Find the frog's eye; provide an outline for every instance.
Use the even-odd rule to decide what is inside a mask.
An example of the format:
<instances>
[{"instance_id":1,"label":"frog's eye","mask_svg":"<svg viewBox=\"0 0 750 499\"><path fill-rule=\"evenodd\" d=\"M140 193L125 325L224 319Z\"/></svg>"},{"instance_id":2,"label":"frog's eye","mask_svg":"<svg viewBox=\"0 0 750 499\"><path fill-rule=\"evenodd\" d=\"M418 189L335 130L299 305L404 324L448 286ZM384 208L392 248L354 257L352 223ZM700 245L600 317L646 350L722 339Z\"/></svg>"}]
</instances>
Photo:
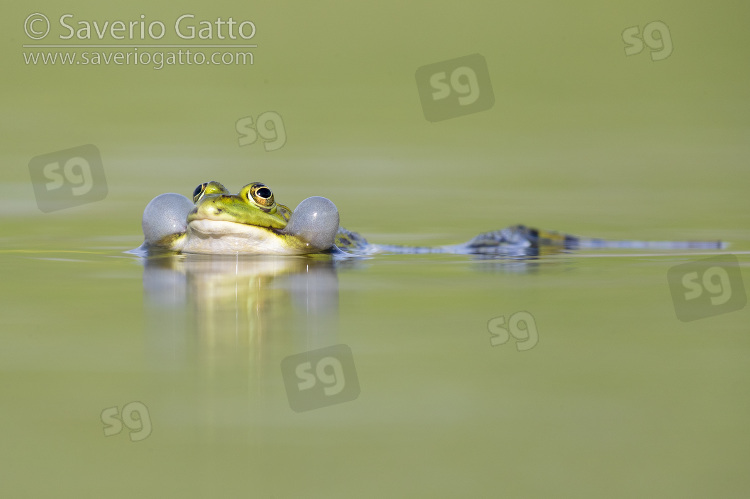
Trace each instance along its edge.
<instances>
[{"instance_id":1,"label":"frog's eye","mask_svg":"<svg viewBox=\"0 0 750 499\"><path fill-rule=\"evenodd\" d=\"M211 196L221 194L229 194L229 191L220 183L215 181L212 181L201 184L194 190L193 197L193 202L196 203L202 199L207 196Z\"/></svg>"},{"instance_id":2,"label":"frog's eye","mask_svg":"<svg viewBox=\"0 0 750 499\"><path fill-rule=\"evenodd\" d=\"M203 183L196 187L193 193L193 202L195 203L200 200L203 196L208 185L208 183Z\"/></svg>"},{"instance_id":3,"label":"frog's eye","mask_svg":"<svg viewBox=\"0 0 750 499\"><path fill-rule=\"evenodd\" d=\"M266 186L263 184L257 183L253 184L249 190L249 194L252 200L257 204L264 207L271 207L274 203L274 197L272 191Z\"/></svg>"}]
</instances>

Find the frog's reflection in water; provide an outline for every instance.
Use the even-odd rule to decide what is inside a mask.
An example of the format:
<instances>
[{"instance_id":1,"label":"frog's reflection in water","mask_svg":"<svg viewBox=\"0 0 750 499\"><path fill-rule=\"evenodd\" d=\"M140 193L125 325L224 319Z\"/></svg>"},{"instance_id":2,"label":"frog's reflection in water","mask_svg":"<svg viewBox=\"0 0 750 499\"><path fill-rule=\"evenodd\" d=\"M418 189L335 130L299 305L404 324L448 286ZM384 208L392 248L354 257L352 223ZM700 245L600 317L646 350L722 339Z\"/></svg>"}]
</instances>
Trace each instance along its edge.
<instances>
[{"instance_id":1,"label":"frog's reflection in water","mask_svg":"<svg viewBox=\"0 0 750 499\"><path fill-rule=\"evenodd\" d=\"M201 397L216 407L235 402L238 396L252 401L251 405L272 403L276 410L291 410L287 404L281 369L281 361L288 356L346 342L339 335L339 286L337 273L340 268L366 268L371 264L365 259L335 259L325 256L251 256L153 255L142 260L145 266L143 278L145 305L147 351L152 369L163 372L171 385L170 397ZM538 254L518 255L466 260L465 264L482 271L506 273L539 271ZM205 407L208 412L216 416L215 409Z\"/></svg>"},{"instance_id":2,"label":"frog's reflection in water","mask_svg":"<svg viewBox=\"0 0 750 499\"><path fill-rule=\"evenodd\" d=\"M339 292L337 270L343 267L367 267L366 259L333 259L328 256L217 256L165 254L153 255L143 259L145 266L143 280L149 348L156 368L163 369L180 369L193 366L212 372L243 367L259 368L268 359L274 358L280 362L284 356L338 344ZM517 254L475 256L466 263L479 270L504 273L535 273L548 255L527 249Z\"/></svg>"},{"instance_id":3,"label":"frog's reflection in water","mask_svg":"<svg viewBox=\"0 0 750 499\"><path fill-rule=\"evenodd\" d=\"M270 388L283 390L280 363L286 356L338 343L338 280L334 263L329 259L310 257L227 257L188 255L167 255L147 257L143 276L148 350L153 369L170 371L192 378L215 396L237 396L237 390L249 390L251 399ZM178 383L188 381L184 379L174 380Z\"/></svg>"}]
</instances>

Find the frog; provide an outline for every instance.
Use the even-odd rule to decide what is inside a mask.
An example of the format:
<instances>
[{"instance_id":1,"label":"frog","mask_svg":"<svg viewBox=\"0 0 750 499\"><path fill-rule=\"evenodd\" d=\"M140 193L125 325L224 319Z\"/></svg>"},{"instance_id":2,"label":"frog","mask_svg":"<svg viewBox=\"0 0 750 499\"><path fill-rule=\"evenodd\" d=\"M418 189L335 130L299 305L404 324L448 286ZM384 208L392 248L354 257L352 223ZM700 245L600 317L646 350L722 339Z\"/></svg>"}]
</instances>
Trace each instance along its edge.
<instances>
[{"instance_id":1,"label":"frog","mask_svg":"<svg viewBox=\"0 0 750 499\"><path fill-rule=\"evenodd\" d=\"M218 181L209 181L196 186L191 199L176 193L167 193L156 196L145 208L142 219L144 242L139 250L149 253L158 252L221 255L313 255L362 256L380 253L414 254L437 253L494 256L525 256L585 248L720 249L725 245L720 241L646 241L610 240L580 237L560 232L539 229L520 224L482 233L464 243L431 247L372 244L360 234L341 227L338 209L332 201L322 196L307 197L294 210L277 202L271 189L262 182L251 182L234 195Z\"/></svg>"}]
</instances>

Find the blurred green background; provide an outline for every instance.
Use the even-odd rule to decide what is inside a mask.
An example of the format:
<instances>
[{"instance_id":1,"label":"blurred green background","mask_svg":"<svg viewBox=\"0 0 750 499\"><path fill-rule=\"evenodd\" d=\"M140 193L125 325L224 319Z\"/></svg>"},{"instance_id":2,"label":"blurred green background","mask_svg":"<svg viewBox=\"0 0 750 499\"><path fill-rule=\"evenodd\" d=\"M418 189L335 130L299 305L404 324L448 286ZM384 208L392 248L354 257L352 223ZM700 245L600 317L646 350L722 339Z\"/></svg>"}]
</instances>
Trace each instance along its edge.
<instances>
[{"instance_id":1,"label":"blurred green background","mask_svg":"<svg viewBox=\"0 0 750 499\"><path fill-rule=\"evenodd\" d=\"M201 362L176 371L148 364L149 319L144 313L140 267L121 252L141 244L140 214L148 201L164 191L189 195L200 182L217 179L234 192L253 180L268 183L279 202L293 207L310 195L324 195L337 203L343 225L376 242L434 244L464 241L479 232L518 223L612 239L720 239L729 242L748 280L750 153L750 5L740 2L414 2L404 3L290 2L244 3L220 1L174 5L137 1L121 6L79 1L4 6L2 25L2 238L4 253L2 386L6 399L2 481L16 496L95 495L296 497L303 496L600 496L745 497L748 490L748 361L747 310L685 324L676 321L666 285L666 269L688 257L614 259L580 258L522 270L441 257L387 257L341 274L339 339L353 348L363 391L358 401L301 415L289 411L277 371L281 358L300 350L279 336L267 338L264 348L209 354L227 362L224 371L206 373ZM257 28L253 66L76 66L24 64L24 19L38 11L54 22L65 12L76 20L162 20L170 31L176 17L252 19ZM33 157L89 143L100 149L109 191L106 200L45 214L37 207L27 165ZM485 56L495 97L492 109L435 123L425 120L414 77L418 67L475 53ZM491 317L528 309L536 314L541 345L528 353L490 348L485 324ZM131 443L125 436L101 437L100 410L141 398L151 410L155 433L145 442ZM240 146L237 121L271 111L281 116L287 139L282 148L266 152L261 141ZM664 60L652 60L649 48L628 57L622 31L656 21L667 25L673 52ZM240 382L251 367L265 373ZM184 43L167 35L161 43Z\"/></svg>"},{"instance_id":2,"label":"blurred green background","mask_svg":"<svg viewBox=\"0 0 750 499\"><path fill-rule=\"evenodd\" d=\"M186 3L177 8L137 1L126 7L112 7L93 2L37 3L33 8L7 7L3 18L4 158L7 164L2 197L26 231L46 233L58 224L85 220L87 230L104 217L107 232L138 235L137 211L155 195L169 190L188 194L201 181L215 178L234 190L257 179L271 185L280 201L293 206L310 194L326 195L339 205L344 223L368 232L450 232L450 238L520 222L593 235L648 236L672 227L689 237L706 230L709 237L748 226L744 190L748 182L749 35L745 27L750 8L740 3L622 2L605 6L587 2L509 4L466 2L392 4L292 3L250 5L219 1L208 4ZM144 66L28 66L23 62L24 18L37 10L53 21L68 12L77 20L162 20L170 31L178 15L191 12L197 19L251 19L257 27L253 66L168 66L159 71ZM26 165L33 156L90 143L101 150L110 191L107 201L43 217L36 211ZM414 75L417 67L480 52L488 63L496 104L486 111L433 124L423 118ZM266 152L260 142L240 147L236 121L273 110L282 117L288 140L282 149ZM666 60L652 61L648 50L626 57L622 31L660 19L668 25L674 50ZM26 217L39 218L30 227Z\"/></svg>"}]
</instances>

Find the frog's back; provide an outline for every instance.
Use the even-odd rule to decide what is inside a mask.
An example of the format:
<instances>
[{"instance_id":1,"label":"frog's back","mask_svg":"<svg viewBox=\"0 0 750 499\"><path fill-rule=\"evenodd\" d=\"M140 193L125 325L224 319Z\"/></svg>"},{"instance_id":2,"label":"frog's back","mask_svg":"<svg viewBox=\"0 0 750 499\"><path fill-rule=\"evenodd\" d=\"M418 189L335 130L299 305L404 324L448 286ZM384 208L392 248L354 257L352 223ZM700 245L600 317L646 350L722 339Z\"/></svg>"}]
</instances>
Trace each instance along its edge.
<instances>
[{"instance_id":1,"label":"frog's back","mask_svg":"<svg viewBox=\"0 0 750 499\"><path fill-rule=\"evenodd\" d=\"M609 240L579 237L564 233L539 229L521 225L514 225L504 229L482 233L465 243L461 244L432 247L419 247L371 244L359 234L340 227L335 239L335 246L344 252L357 254L382 252L404 254L443 253L456 254L527 256L556 253L564 251L585 248L674 249L720 249L725 246L719 241L655 241Z\"/></svg>"}]
</instances>

